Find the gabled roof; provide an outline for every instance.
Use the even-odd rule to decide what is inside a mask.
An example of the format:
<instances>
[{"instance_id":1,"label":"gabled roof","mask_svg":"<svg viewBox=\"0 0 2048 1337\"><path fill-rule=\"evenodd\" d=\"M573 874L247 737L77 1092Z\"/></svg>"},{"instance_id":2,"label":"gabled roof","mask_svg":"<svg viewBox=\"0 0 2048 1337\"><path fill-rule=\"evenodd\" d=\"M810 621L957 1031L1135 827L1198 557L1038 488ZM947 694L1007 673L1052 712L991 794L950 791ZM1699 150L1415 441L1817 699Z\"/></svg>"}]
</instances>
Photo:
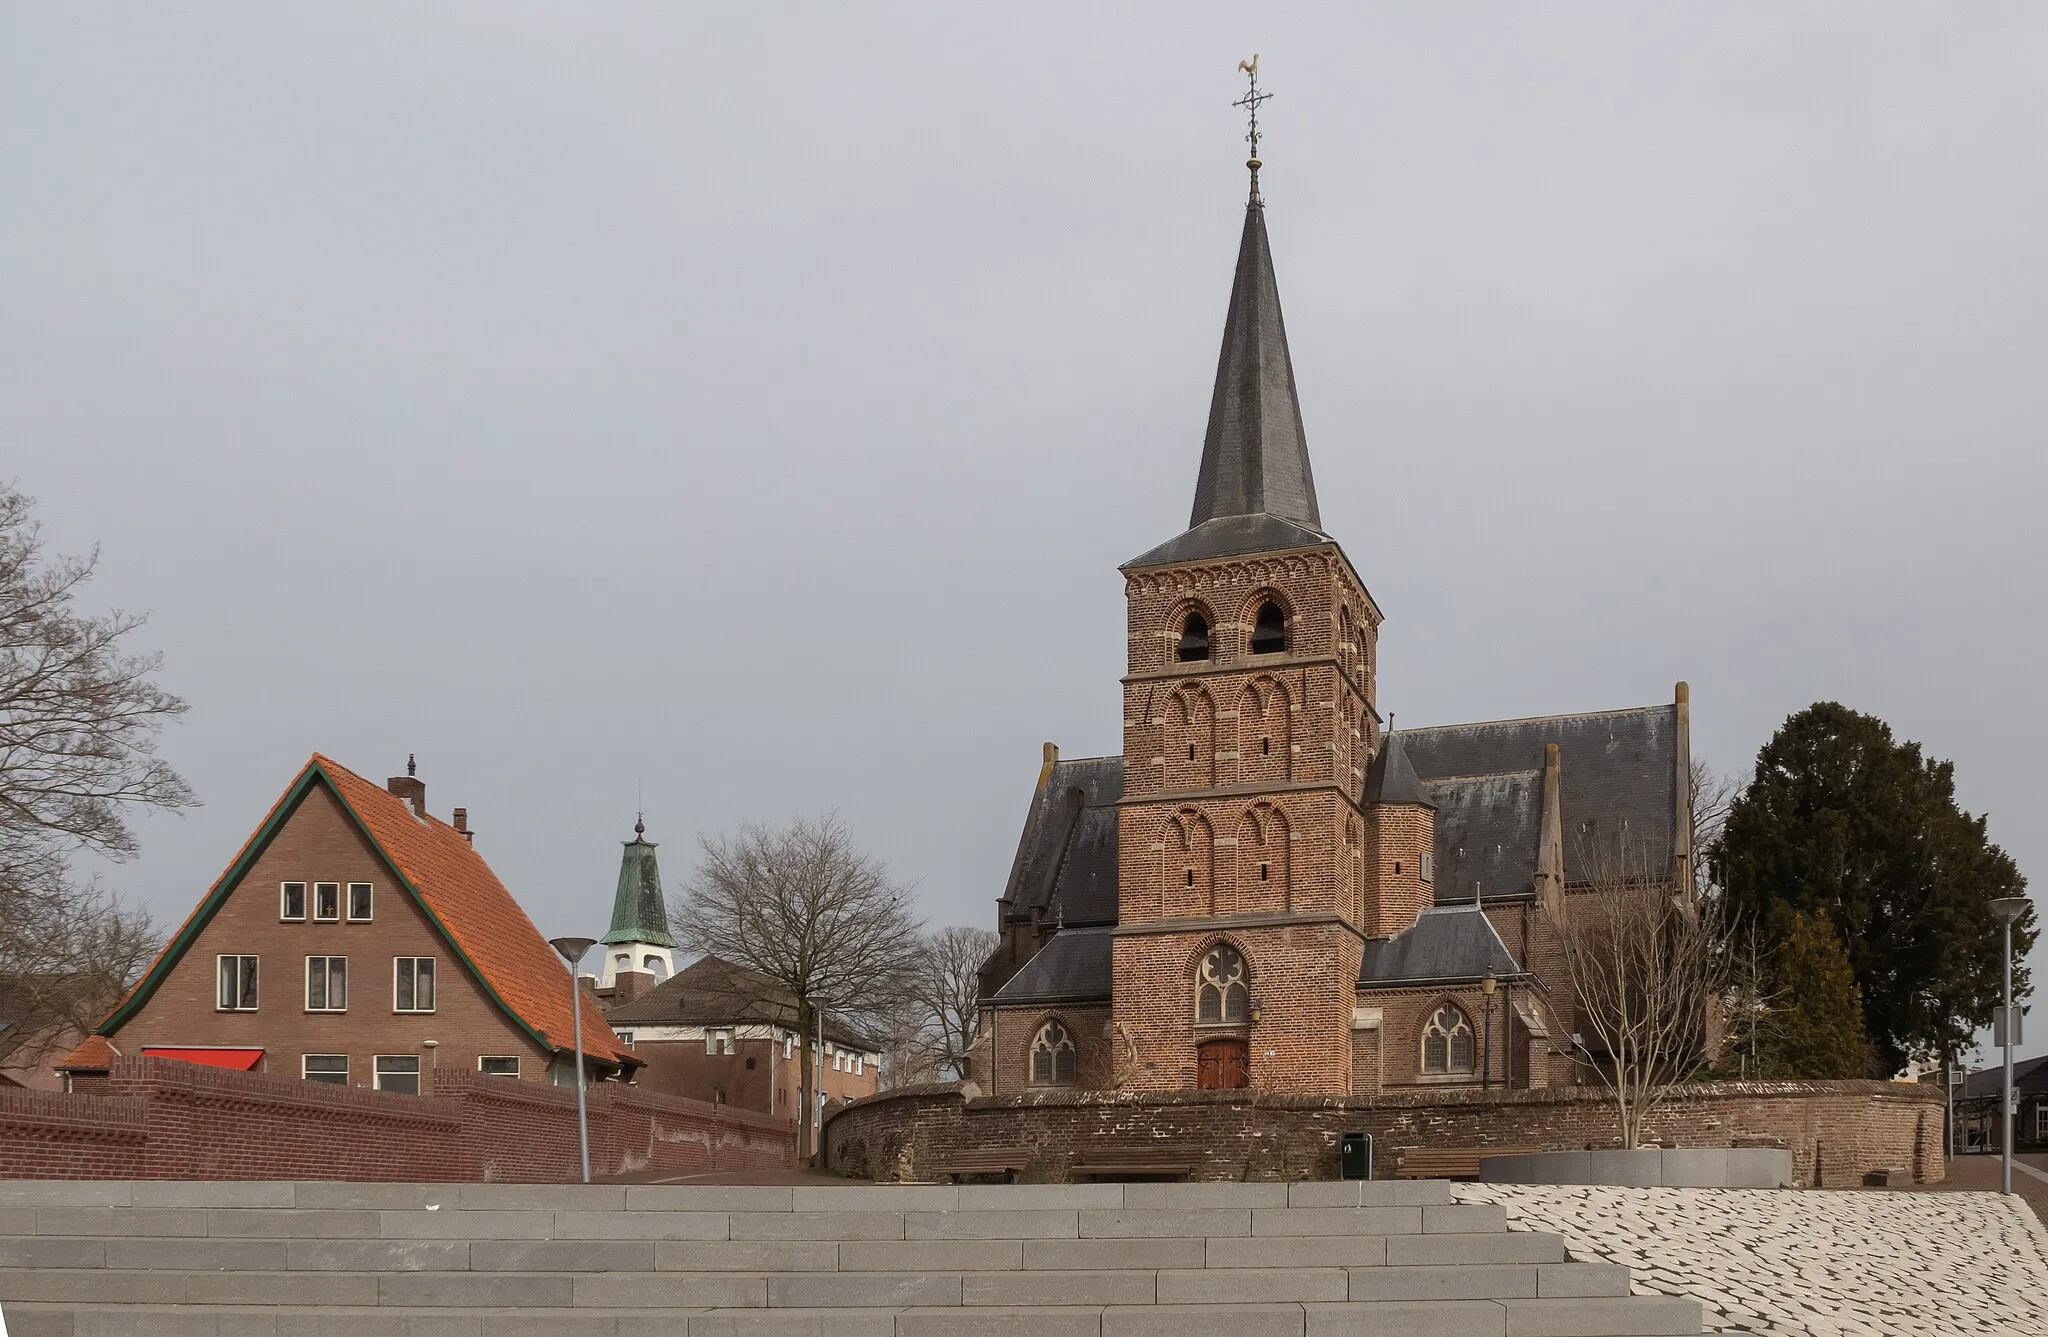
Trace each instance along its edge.
<instances>
[{"instance_id":1,"label":"gabled roof","mask_svg":"<svg viewBox=\"0 0 2048 1337\"><path fill-rule=\"evenodd\" d=\"M1316 545L1332 541L1322 530L1262 204L1255 191L1248 203L1225 324L1189 527L1185 533L1125 564L1126 568Z\"/></svg>"},{"instance_id":2,"label":"gabled roof","mask_svg":"<svg viewBox=\"0 0 2048 1337\"><path fill-rule=\"evenodd\" d=\"M2003 1089L2003 1066L1995 1066L1979 1071L1968 1073L1957 1094L1962 1099L1995 1099ZM2014 1090L2022 1093L2048 1092L2048 1056L2039 1056L2029 1059L2014 1060Z\"/></svg>"},{"instance_id":3,"label":"gabled roof","mask_svg":"<svg viewBox=\"0 0 2048 1337\"><path fill-rule=\"evenodd\" d=\"M1490 971L1497 979L1516 977L1524 973L1484 913L1475 906L1442 906L1424 910L1412 926L1390 938L1368 941L1364 947L1358 984L1362 987L1389 987L1430 984L1469 983L1483 979Z\"/></svg>"},{"instance_id":4,"label":"gabled roof","mask_svg":"<svg viewBox=\"0 0 2048 1337\"><path fill-rule=\"evenodd\" d=\"M644 824L636 819L634 839L624 843L610 929L600 941L605 944L644 943L673 949L677 946L670 929L655 851L656 843L644 841Z\"/></svg>"},{"instance_id":5,"label":"gabled roof","mask_svg":"<svg viewBox=\"0 0 2048 1337\"><path fill-rule=\"evenodd\" d=\"M606 1019L615 1027L659 1025L724 1026L748 1023L796 1028L797 1014L794 995L767 975L714 956L704 956L649 991L610 1010ZM880 1043L826 1013L824 1035L832 1043L879 1052Z\"/></svg>"},{"instance_id":6,"label":"gabled roof","mask_svg":"<svg viewBox=\"0 0 2048 1337\"><path fill-rule=\"evenodd\" d=\"M1119 757L1056 760L1048 766L1034 795L1003 897L1019 917L1040 909L1047 919L1070 926L1115 923L1118 915L1119 845L1117 803L1123 791L1123 759Z\"/></svg>"},{"instance_id":7,"label":"gabled roof","mask_svg":"<svg viewBox=\"0 0 2048 1337\"><path fill-rule=\"evenodd\" d=\"M990 1001L997 1006L1107 1000L1112 997L1112 965L1113 931L1110 925L1058 931Z\"/></svg>"},{"instance_id":8,"label":"gabled roof","mask_svg":"<svg viewBox=\"0 0 2048 1337\"><path fill-rule=\"evenodd\" d=\"M441 934L458 961L511 1020L538 1043L562 1052L575 1046L569 970L462 832L432 816L416 816L409 803L324 756L315 753L223 874L189 916L133 990L96 1031L112 1037L145 1004L314 786L326 787L391 872L396 883ZM643 1065L590 1009L584 1009L582 1044L586 1054L603 1062L635 1067Z\"/></svg>"},{"instance_id":9,"label":"gabled roof","mask_svg":"<svg viewBox=\"0 0 2048 1337\"><path fill-rule=\"evenodd\" d=\"M1638 708L1402 730L1403 750L1438 807L1438 896L1453 904L1469 899L1474 880L1482 881L1486 898L1526 893L1533 887L1545 746L1554 742L1560 749L1560 797L1566 881L1577 886L1593 876L1585 857L1623 840L1653 868L1667 867L1681 848L1675 815L1686 810L1681 778L1688 769L1676 703Z\"/></svg>"}]
</instances>

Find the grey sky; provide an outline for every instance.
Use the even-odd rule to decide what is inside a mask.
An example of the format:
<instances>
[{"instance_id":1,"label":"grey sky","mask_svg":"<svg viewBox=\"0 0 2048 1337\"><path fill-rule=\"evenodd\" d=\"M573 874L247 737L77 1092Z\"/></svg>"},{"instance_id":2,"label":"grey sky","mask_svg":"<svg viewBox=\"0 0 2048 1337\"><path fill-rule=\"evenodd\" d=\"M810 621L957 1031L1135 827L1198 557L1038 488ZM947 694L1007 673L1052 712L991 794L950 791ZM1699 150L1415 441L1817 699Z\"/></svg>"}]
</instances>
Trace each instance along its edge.
<instances>
[{"instance_id":1,"label":"grey sky","mask_svg":"<svg viewBox=\"0 0 2048 1337\"><path fill-rule=\"evenodd\" d=\"M1263 53L1268 213L1323 515L1383 605L1381 706L1416 724L1645 704L1693 682L1696 753L1741 770L1783 716L1823 696L1878 714L1956 765L1962 798L2038 881L2048 865L2043 663L2048 177L2048 11L2039 5L1618 4L1274 7L8 6L0 12L0 472L36 495L56 547L105 546L98 599L144 610L192 714L165 742L207 806L144 824L145 855L110 876L169 920L182 916L313 749L380 779L416 750L435 811L468 805L484 852L547 932L600 929L637 788L673 879L702 831L835 807L944 922L989 922L1046 737L1073 756L1117 750L1122 594L1115 566L1185 526L1243 199L1237 59Z\"/></svg>"}]
</instances>

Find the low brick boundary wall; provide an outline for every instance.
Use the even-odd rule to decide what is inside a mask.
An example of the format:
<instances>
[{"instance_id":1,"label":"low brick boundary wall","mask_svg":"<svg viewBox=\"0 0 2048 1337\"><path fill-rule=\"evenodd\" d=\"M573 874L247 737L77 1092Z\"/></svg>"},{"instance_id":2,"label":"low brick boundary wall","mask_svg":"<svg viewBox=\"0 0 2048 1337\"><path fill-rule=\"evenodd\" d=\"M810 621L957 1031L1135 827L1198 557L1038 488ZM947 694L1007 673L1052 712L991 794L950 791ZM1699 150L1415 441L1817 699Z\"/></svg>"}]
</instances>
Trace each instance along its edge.
<instances>
[{"instance_id":1,"label":"low brick boundary wall","mask_svg":"<svg viewBox=\"0 0 2048 1337\"><path fill-rule=\"evenodd\" d=\"M970 1083L909 1087L854 1102L832 1114L825 1127L826 1165L838 1173L887 1181L914 1178L952 1154L976 1148L1027 1148L1026 1181L1063 1182L1078 1150L1170 1140L1200 1158L1193 1178L1213 1180L1336 1178L1339 1133L1362 1130L1375 1136L1375 1175L1391 1176L1399 1154L1412 1149L1491 1146L1538 1150L1579 1150L1617 1146L1612 1109L1598 1088L1570 1087L1512 1091L1408 1091L1353 1098L1242 1091L1148 1093L1065 1091L983 1098ZM1943 1094L1931 1085L1866 1081L1690 1084L1671 1096L1647 1123L1647 1139L1688 1147L1764 1146L1791 1150L1799 1184L1852 1188L1873 1170L1905 1170L1919 1183L1943 1178Z\"/></svg>"},{"instance_id":2,"label":"low brick boundary wall","mask_svg":"<svg viewBox=\"0 0 2048 1337\"><path fill-rule=\"evenodd\" d=\"M230 1071L167 1059L121 1058L90 1094L0 1090L0 1178L79 1179L320 1179L461 1182L562 1182L580 1178L575 1090L451 1070L432 1074L433 1095L417 1097ZM767 1115L604 1083L587 1091L593 1175L650 1170L698 1171L794 1167L794 1129L786 1122Z\"/></svg>"}]
</instances>

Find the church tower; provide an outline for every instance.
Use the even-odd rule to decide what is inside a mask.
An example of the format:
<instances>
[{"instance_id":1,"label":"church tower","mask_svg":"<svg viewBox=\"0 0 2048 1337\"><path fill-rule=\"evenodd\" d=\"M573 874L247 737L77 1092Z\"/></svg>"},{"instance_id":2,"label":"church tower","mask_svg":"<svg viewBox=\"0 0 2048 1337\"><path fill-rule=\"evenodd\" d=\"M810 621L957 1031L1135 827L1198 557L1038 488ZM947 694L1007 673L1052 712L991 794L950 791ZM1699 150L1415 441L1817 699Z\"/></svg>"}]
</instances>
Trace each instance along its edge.
<instances>
[{"instance_id":1,"label":"church tower","mask_svg":"<svg viewBox=\"0 0 2048 1337\"><path fill-rule=\"evenodd\" d=\"M1129 610L1122 795L1118 811L1119 901L1112 955L1115 1084L1137 1090L1240 1086L1333 1094L1352 1090L1350 1031L1364 937L1377 931L1367 889L1368 814L1359 801L1381 728L1374 704L1375 645L1381 614L1338 543L1323 530L1300 414L1261 197L1254 137L1249 196L1188 530L1124 565Z\"/></svg>"},{"instance_id":2,"label":"church tower","mask_svg":"<svg viewBox=\"0 0 2048 1337\"><path fill-rule=\"evenodd\" d=\"M624 842L611 925L601 940L604 958L597 986L602 991L616 988L619 974L637 973L652 977L645 988L668 978L674 973L677 944L671 932L656 855L656 843L644 840L644 821L636 818L633 840Z\"/></svg>"}]
</instances>

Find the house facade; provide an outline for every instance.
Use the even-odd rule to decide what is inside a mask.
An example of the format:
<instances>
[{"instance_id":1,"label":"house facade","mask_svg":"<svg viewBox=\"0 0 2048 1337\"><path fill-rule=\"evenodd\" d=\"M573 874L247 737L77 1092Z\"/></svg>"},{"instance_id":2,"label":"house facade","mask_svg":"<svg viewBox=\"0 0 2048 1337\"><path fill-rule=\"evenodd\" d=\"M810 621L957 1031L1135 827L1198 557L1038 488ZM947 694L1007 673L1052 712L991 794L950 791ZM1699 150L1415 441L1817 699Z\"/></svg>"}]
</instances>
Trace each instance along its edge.
<instances>
[{"instance_id":1,"label":"house facade","mask_svg":"<svg viewBox=\"0 0 2048 1337\"><path fill-rule=\"evenodd\" d=\"M981 972L985 1040L974 1070L984 1088L1003 1095L1041 1086L1149 1091L1249 1087L1306 1093L1362 1094L1409 1085L1544 1086L1590 1074L1563 975L1559 930L1574 900L1601 884L1601 851L1623 852L1643 879L1689 889L1689 694L1682 683L1665 705L1390 732L1378 689L1382 608L1322 518L1305 441L1255 163L1188 530L1122 566L1128 613L1121 756L1066 760L1048 743L996 924L1003 940Z\"/></svg>"},{"instance_id":2,"label":"house facade","mask_svg":"<svg viewBox=\"0 0 2048 1337\"><path fill-rule=\"evenodd\" d=\"M650 990L608 1006L606 1018L622 1042L644 1063L636 1082L643 1088L797 1119L803 1043L797 1029L795 1004L785 990L747 969L707 955ZM879 1090L881 1045L828 1014L824 1020L818 1088L828 1105L841 1104ZM815 1051L821 1036L810 1036Z\"/></svg>"},{"instance_id":3,"label":"house facade","mask_svg":"<svg viewBox=\"0 0 2048 1337\"><path fill-rule=\"evenodd\" d=\"M426 812L425 785L410 771L381 787L316 753L127 997L61 1066L75 1077L103 1071L110 1055L157 1055L320 1082L411 1093L430 1092L435 1069L453 1067L524 1081L574 1083L571 974L476 850L463 808L447 823ZM610 1032L593 997L584 1006L582 1042L591 1081L628 1076L642 1065Z\"/></svg>"}]
</instances>

